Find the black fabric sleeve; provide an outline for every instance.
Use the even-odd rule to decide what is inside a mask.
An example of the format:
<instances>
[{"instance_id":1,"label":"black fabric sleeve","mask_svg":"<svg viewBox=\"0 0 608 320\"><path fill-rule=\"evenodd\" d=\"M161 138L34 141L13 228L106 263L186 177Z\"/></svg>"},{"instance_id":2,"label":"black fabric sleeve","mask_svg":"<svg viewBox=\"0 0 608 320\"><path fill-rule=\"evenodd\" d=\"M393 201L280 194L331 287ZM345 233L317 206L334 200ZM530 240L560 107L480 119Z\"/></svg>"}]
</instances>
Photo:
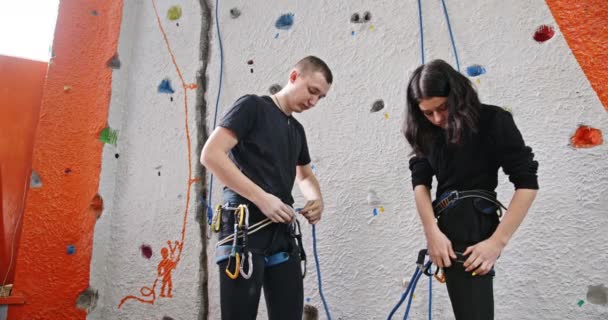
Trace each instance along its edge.
<instances>
[{"instance_id":1,"label":"black fabric sleeve","mask_svg":"<svg viewBox=\"0 0 608 320\"><path fill-rule=\"evenodd\" d=\"M238 140L241 140L254 128L258 111L257 103L254 96L250 95L246 95L238 99L222 118L219 125L220 126L230 130L236 134Z\"/></svg>"},{"instance_id":2,"label":"black fabric sleeve","mask_svg":"<svg viewBox=\"0 0 608 320\"><path fill-rule=\"evenodd\" d=\"M298 158L297 165L306 165L310 163L311 161L305 132L303 128L304 127L300 127L303 141L302 140L302 145Z\"/></svg>"},{"instance_id":3,"label":"black fabric sleeve","mask_svg":"<svg viewBox=\"0 0 608 320\"><path fill-rule=\"evenodd\" d=\"M413 189L418 185L426 185L431 191L432 185L432 179L434 172L430 164L426 158L417 156L413 156L409 161L409 166L411 173L411 178Z\"/></svg>"},{"instance_id":4,"label":"black fabric sleeve","mask_svg":"<svg viewBox=\"0 0 608 320\"><path fill-rule=\"evenodd\" d=\"M538 167L538 162L534 160L534 155L531 148L526 146L521 134L514 121L511 113L502 110L496 116L493 127L496 152L498 163L503 169L504 173L509 176L509 180L513 183L516 189L538 189L537 171Z\"/></svg>"}]
</instances>

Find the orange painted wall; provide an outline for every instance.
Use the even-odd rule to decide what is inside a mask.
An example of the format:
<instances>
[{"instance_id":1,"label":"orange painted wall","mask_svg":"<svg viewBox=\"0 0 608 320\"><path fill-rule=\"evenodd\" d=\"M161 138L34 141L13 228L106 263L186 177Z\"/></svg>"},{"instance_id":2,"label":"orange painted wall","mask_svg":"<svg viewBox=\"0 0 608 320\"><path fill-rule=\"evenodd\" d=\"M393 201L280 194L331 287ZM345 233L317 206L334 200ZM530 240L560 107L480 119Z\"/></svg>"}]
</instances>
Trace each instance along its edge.
<instances>
[{"instance_id":1,"label":"orange painted wall","mask_svg":"<svg viewBox=\"0 0 608 320\"><path fill-rule=\"evenodd\" d=\"M545 0L560 28L560 29L579 64L585 73L593 88L596 92L606 111L608 111L608 65L606 61L608 61L608 1L604 0L589 0L583 1L561 0Z\"/></svg>"},{"instance_id":2,"label":"orange painted wall","mask_svg":"<svg viewBox=\"0 0 608 320\"><path fill-rule=\"evenodd\" d=\"M45 76L47 71L48 63L0 55L0 213L0 277L0 283L12 284L14 279L15 259L19 248L20 232L25 201L26 191L29 186L34 136L38 120Z\"/></svg>"},{"instance_id":3,"label":"orange painted wall","mask_svg":"<svg viewBox=\"0 0 608 320\"><path fill-rule=\"evenodd\" d=\"M15 273L14 294L23 294L26 300L26 305L11 305L8 310L8 319L14 320L23 319L86 319L86 312L76 308L76 300L79 294L89 287L89 274L95 215L89 207L97 192L101 165L102 144L97 137L106 124L110 99L112 70L105 64L116 53L122 13L122 1L91 0L87 1L61 1L53 46L54 57L50 64L43 95L38 128L34 144L32 168L41 176L42 188L30 189L26 201L20 246ZM66 252L69 245L75 246L75 253L70 255ZM67 85L72 89L63 90Z\"/></svg>"}]
</instances>

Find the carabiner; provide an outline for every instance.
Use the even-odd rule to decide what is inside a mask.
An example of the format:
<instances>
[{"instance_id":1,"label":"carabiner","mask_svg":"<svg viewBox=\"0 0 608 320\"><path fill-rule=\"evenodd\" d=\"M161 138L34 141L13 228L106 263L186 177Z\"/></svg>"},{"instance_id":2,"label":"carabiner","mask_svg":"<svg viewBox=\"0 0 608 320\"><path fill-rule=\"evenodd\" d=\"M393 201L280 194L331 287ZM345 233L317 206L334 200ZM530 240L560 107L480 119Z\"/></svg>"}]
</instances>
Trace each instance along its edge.
<instances>
[{"instance_id":1,"label":"carabiner","mask_svg":"<svg viewBox=\"0 0 608 320\"><path fill-rule=\"evenodd\" d=\"M253 274L253 269L252 254L249 250L249 252L246 252L246 254L240 262L240 272L241 276L245 279L250 279L252 274ZM244 264L245 260L248 260L248 271L247 274L244 270Z\"/></svg>"},{"instance_id":2,"label":"carabiner","mask_svg":"<svg viewBox=\"0 0 608 320\"><path fill-rule=\"evenodd\" d=\"M211 226L213 231L218 232L220 231L221 225L221 221L222 207L221 205L217 205L216 208L214 217L213 217Z\"/></svg>"},{"instance_id":3,"label":"carabiner","mask_svg":"<svg viewBox=\"0 0 608 320\"><path fill-rule=\"evenodd\" d=\"M434 275L435 279L441 283L445 283L446 281L445 274L442 268L437 267L437 268Z\"/></svg>"},{"instance_id":4,"label":"carabiner","mask_svg":"<svg viewBox=\"0 0 608 320\"><path fill-rule=\"evenodd\" d=\"M239 274L240 266L241 262L240 255L237 251L234 255L236 260L235 263L235 271L231 272L229 268L232 260L233 255L232 254L229 256L228 263L226 267L225 272L229 278L233 280L237 278Z\"/></svg>"}]
</instances>

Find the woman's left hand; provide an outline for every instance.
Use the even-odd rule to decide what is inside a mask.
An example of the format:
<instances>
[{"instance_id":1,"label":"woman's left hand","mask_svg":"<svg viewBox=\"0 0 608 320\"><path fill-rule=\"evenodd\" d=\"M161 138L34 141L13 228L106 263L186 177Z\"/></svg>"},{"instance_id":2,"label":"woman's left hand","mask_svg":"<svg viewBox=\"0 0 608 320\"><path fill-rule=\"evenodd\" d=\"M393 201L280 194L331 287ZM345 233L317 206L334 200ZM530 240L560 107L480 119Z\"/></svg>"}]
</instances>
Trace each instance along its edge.
<instances>
[{"instance_id":1,"label":"woman's left hand","mask_svg":"<svg viewBox=\"0 0 608 320\"><path fill-rule=\"evenodd\" d=\"M498 242L491 238L485 240L467 248L464 253L464 256L468 256L464 263L465 271L469 272L473 271L473 275L484 275L491 271L495 263L503 248Z\"/></svg>"}]
</instances>

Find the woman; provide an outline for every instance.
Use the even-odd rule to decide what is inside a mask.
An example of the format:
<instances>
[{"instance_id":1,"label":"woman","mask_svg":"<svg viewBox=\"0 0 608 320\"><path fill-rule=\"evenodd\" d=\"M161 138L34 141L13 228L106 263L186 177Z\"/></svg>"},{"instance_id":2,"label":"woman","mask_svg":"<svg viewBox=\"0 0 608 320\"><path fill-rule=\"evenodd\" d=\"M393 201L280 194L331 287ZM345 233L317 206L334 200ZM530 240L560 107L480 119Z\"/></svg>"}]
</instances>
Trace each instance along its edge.
<instances>
[{"instance_id":1,"label":"woman","mask_svg":"<svg viewBox=\"0 0 608 320\"><path fill-rule=\"evenodd\" d=\"M451 303L457 320L493 319L494 313L493 292L493 268L496 260L524 218L536 195L538 185L536 173L538 166L531 149L525 145L510 113L499 107L481 104L470 81L442 60L434 60L417 68L409 80L407 91L407 113L404 125L405 137L413 149L410 167L417 209L424 228L429 256L433 263L444 270ZM499 166L508 175L516 190L505 214L500 223L498 214L501 210L494 191L497 185L497 177ZM431 202L430 191L433 175L437 180L436 200Z\"/></svg>"}]
</instances>

